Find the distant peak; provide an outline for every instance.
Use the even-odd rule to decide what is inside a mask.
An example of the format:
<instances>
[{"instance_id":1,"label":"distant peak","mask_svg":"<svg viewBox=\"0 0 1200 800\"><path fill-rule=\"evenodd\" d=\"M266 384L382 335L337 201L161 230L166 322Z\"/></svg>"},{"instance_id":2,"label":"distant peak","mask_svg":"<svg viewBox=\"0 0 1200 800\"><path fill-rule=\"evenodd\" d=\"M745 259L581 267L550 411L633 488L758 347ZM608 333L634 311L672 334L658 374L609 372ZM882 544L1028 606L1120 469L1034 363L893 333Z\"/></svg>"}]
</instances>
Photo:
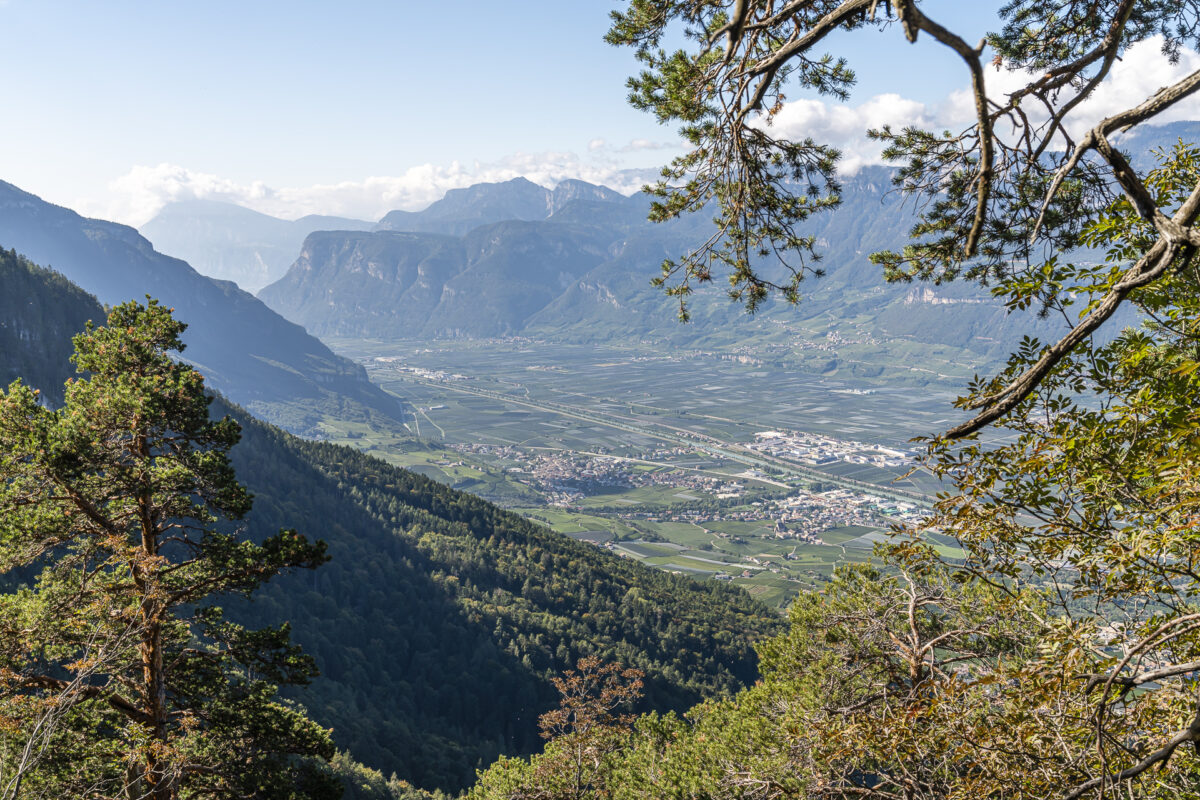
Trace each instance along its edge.
<instances>
[{"instance_id":1,"label":"distant peak","mask_svg":"<svg viewBox=\"0 0 1200 800\"><path fill-rule=\"evenodd\" d=\"M204 198L189 198L168 202L156 213L156 218L183 217L265 219L282 222L277 218L233 202Z\"/></svg>"}]
</instances>

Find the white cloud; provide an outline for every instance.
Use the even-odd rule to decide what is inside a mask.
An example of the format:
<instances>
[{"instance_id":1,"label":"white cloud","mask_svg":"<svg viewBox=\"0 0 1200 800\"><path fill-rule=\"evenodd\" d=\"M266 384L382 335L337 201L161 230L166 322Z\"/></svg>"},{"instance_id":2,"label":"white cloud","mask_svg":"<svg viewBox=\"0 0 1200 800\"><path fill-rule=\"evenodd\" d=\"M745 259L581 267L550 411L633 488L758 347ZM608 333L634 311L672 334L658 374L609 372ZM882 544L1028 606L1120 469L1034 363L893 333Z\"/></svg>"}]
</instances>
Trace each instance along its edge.
<instances>
[{"instance_id":1,"label":"white cloud","mask_svg":"<svg viewBox=\"0 0 1200 800\"><path fill-rule=\"evenodd\" d=\"M785 104L774 119L771 128L773 135L791 139L811 138L820 143L829 143L839 147L843 153L840 169L847 174L854 174L866 165L882 163L880 144L866 139L866 130L888 124L899 127L907 125L927 126L935 122L933 113L922 103L891 93L874 96L859 106L833 104L818 100L799 100Z\"/></svg>"},{"instance_id":2,"label":"white cloud","mask_svg":"<svg viewBox=\"0 0 1200 800\"><path fill-rule=\"evenodd\" d=\"M623 145L617 146L609 143L606 139L598 138L589 142L588 150L602 157L623 154L664 150L679 150L683 148L683 144L678 141L667 142L641 138L635 138Z\"/></svg>"},{"instance_id":3,"label":"white cloud","mask_svg":"<svg viewBox=\"0 0 1200 800\"><path fill-rule=\"evenodd\" d=\"M840 147L843 152L840 170L852 175L864 166L883 163L880 144L867 139L866 130L889 124L896 127L911 125L937 130L965 128L974 121L973 95L965 88L954 92L942 104L932 105L905 98L897 94L880 94L857 106L806 99L786 103L775 118L772 129L775 134L795 139L808 137ZM1139 104L1164 86L1170 85L1200 68L1200 54L1186 49L1174 66L1161 51L1162 39L1153 38L1130 48L1091 97L1072 112L1068 128L1075 137L1108 116ZM1023 86L1031 79L1028 73L989 68L985 75L990 96L1000 101L1006 100L1007 94ZM1181 102L1153 120L1153 124L1200 119L1200 96ZM1045 118L1044 110L1036 100L1027 100L1022 106L1032 120L1039 121Z\"/></svg>"},{"instance_id":4,"label":"white cloud","mask_svg":"<svg viewBox=\"0 0 1200 800\"><path fill-rule=\"evenodd\" d=\"M638 190L652 177L646 170L630 170L604 155L586 160L571 152L548 152L535 154L517 153L495 162L465 165L456 161L448 165L425 164L409 168L402 175L369 177L362 180L298 187L272 187L260 182L243 183L173 164L139 165L109 184L110 199L106 207L86 207L87 213L136 225L144 224L169 202L191 199L210 199L234 203L275 216L292 219L309 214L325 214L376 220L393 209L418 210L441 198L447 190L484 182L497 182L522 177L549 188L565 179L574 178L605 185L627 195Z\"/></svg>"},{"instance_id":5,"label":"white cloud","mask_svg":"<svg viewBox=\"0 0 1200 800\"><path fill-rule=\"evenodd\" d=\"M569 152L517 153L491 163L422 164L399 175L370 177L355 181L296 187L273 187L260 182L244 183L174 165L137 166L111 183L108 204L85 204L86 212L135 224L145 223L167 202L193 198L224 200L288 219L315 212L376 220L392 209L417 210L440 198L448 190L482 182L504 181L520 176L550 188L566 178L578 178L631 194L656 176L657 170L628 169L632 157L681 147L676 143L637 139L620 146L596 137L587 143L587 156ZM809 137L838 146L844 152L840 170L851 175L864 166L883 163L880 144L866 139L866 130L887 124L953 130L968 126L974 117L971 96L965 89L953 93L939 104L927 104L892 93L877 95L855 106L805 98L786 103L773 120L772 133L794 139ZM1200 68L1200 54L1185 50L1174 66L1161 53L1161 40L1152 39L1130 48L1092 98L1075 111L1070 128L1076 134L1114 112L1137 104L1161 88ZM999 99L1028 81L1027 74L987 69L988 93ZM1190 98L1154 120L1158 123L1200 118L1200 98ZM1035 118L1041 112L1031 100L1026 112Z\"/></svg>"},{"instance_id":6,"label":"white cloud","mask_svg":"<svg viewBox=\"0 0 1200 800\"><path fill-rule=\"evenodd\" d=\"M1161 51L1162 40L1157 37L1130 48L1121 61L1114 64L1111 75L1097 90L1093 97L1081 104L1075 119L1075 133L1093 126L1106 117L1141 103L1160 89L1177 82L1200 68L1200 54L1190 50L1181 51L1179 61L1173 66ZM1200 119L1200 97L1194 96L1180 102L1153 120L1155 124L1184 120Z\"/></svg>"},{"instance_id":7,"label":"white cloud","mask_svg":"<svg viewBox=\"0 0 1200 800\"><path fill-rule=\"evenodd\" d=\"M677 149L681 146L675 143L654 141L642 138L637 138L632 140L627 144L620 148L619 152L653 151L656 150Z\"/></svg>"}]
</instances>

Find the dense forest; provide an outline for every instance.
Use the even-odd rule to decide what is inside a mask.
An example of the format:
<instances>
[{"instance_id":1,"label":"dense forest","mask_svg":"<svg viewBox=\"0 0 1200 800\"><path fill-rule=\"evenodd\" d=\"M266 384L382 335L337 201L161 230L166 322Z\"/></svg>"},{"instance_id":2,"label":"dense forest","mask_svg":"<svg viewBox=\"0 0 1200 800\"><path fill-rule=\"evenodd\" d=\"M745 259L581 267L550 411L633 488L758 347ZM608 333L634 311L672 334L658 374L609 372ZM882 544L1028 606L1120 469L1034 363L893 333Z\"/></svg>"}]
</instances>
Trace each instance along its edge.
<instances>
[{"instance_id":1,"label":"dense forest","mask_svg":"<svg viewBox=\"0 0 1200 800\"><path fill-rule=\"evenodd\" d=\"M72 352L71 336L83 329L87 321L101 319L104 313L95 299L57 272L39 267L14 251L0 248L0 336L0 386L6 386L18 378L44 391L52 401L61 401L63 380L70 368L68 360Z\"/></svg>"},{"instance_id":2,"label":"dense forest","mask_svg":"<svg viewBox=\"0 0 1200 800\"><path fill-rule=\"evenodd\" d=\"M345 447L300 440L242 415L243 441L233 452L234 462L257 498L250 520L252 534L292 524L328 542L331 562L317 571L282 579L237 613L256 624L283 619L292 621L295 639L315 658L323 676L299 696L317 720L334 727L336 741L361 761L425 786L457 787L501 753L530 752L538 747L536 720L555 700L549 678L589 653L638 667L647 672L646 708L685 709L704 696L728 693L752 681L757 673L751 637L776 629L780 621L739 590L653 571L505 512L489 503Z\"/></svg>"},{"instance_id":3,"label":"dense forest","mask_svg":"<svg viewBox=\"0 0 1200 800\"><path fill-rule=\"evenodd\" d=\"M315 659L321 677L291 694L318 722L333 727L335 742L359 762L422 787L457 789L469 784L477 770L501 755L538 750L537 718L555 703L551 678L586 654L634 665L648 673L644 709L683 709L705 697L732 693L757 677L753 638L776 630L782 621L739 590L720 584L702 584L621 560L589 544L577 542L480 500L345 447L302 440L258 421L239 408L217 400L213 415L232 414L242 425L242 441L231 450L237 473L256 497L246 532L257 541L289 526L327 543L331 561L319 569L277 578L248 602L225 602L230 616L254 627L291 622L294 640ZM47 354L34 386L60 387L71 371L65 337L104 312L94 300L55 274L12 255L10 270L22 279L20 313L9 316L14 327L37 333L2 351L4 361L22 365ZM42 318L23 311L44 308L70 315L47 332L40 327Z\"/></svg>"}]
</instances>

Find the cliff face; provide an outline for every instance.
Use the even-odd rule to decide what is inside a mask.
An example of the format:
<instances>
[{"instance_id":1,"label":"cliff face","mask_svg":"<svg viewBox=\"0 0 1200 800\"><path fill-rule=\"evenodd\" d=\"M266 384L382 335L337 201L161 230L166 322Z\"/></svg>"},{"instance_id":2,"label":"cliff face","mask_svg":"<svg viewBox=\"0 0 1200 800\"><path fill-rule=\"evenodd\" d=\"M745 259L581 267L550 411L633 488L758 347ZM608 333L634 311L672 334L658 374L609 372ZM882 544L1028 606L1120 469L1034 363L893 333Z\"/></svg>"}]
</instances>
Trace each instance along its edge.
<instances>
[{"instance_id":1,"label":"cliff face","mask_svg":"<svg viewBox=\"0 0 1200 800\"><path fill-rule=\"evenodd\" d=\"M522 331L529 318L607 258L608 234L590 227L511 221L476 228L463 237L387 231L368 233L323 232L310 235L288 275L259 294L263 301L319 335L395 338L511 335Z\"/></svg>"}]
</instances>

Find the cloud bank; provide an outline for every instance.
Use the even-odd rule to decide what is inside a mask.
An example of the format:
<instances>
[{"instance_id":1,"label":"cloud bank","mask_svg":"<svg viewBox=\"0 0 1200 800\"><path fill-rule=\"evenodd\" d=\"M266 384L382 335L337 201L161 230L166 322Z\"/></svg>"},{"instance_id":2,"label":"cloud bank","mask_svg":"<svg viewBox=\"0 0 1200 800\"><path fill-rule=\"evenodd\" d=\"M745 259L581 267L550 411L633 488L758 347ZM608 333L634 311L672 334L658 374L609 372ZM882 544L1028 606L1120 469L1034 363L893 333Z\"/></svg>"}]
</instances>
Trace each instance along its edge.
<instances>
[{"instance_id":1,"label":"cloud bank","mask_svg":"<svg viewBox=\"0 0 1200 800\"><path fill-rule=\"evenodd\" d=\"M652 149L639 140L620 148L611 148L601 141L586 159L572 152L517 153L493 163L452 163L448 165L425 164L409 168L401 175L368 177L362 180L294 187L273 187L259 181L245 183L193 170L177 164L139 165L109 184L110 195L106 206L87 209L90 214L141 226L168 203L198 198L234 203L281 218L293 219L309 214L324 214L371 220L378 219L391 210L419 210L442 197L446 191L484 182L499 182L521 177L550 188L569 178L582 179L630 195L655 178L657 169L627 169L611 152Z\"/></svg>"},{"instance_id":2,"label":"cloud bank","mask_svg":"<svg viewBox=\"0 0 1200 800\"><path fill-rule=\"evenodd\" d=\"M846 175L856 174L863 166L883 164L881 144L867 139L866 130L890 125L896 128L911 125L928 129L957 131L973 124L974 102L970 91L965 88L951 94L944 102L934 105L914 101L897 94L881 94L855 106L816 100L799 100L786 103L775 118L772 128L773 134L791 139L811 138L841 147L843 154L840 168ZM1075 137L1108 116L1139 104L1162 87L1174 83L1200 68L1200 54L1185 50L1174 65L1161 52L1162 38L1152 38L1130 48L1091 97L1072 112L1067 128ZM1006 95L1030 81L1028 73L988 69L986 75L989 96L1006 101ZM1194 97L1181 102L1153 120L1153 124L1200 119L1200 98ZM1044 111L1034 100L1023 105L1031 120L1045 119Z\"/></svg>"}]
</instances>

